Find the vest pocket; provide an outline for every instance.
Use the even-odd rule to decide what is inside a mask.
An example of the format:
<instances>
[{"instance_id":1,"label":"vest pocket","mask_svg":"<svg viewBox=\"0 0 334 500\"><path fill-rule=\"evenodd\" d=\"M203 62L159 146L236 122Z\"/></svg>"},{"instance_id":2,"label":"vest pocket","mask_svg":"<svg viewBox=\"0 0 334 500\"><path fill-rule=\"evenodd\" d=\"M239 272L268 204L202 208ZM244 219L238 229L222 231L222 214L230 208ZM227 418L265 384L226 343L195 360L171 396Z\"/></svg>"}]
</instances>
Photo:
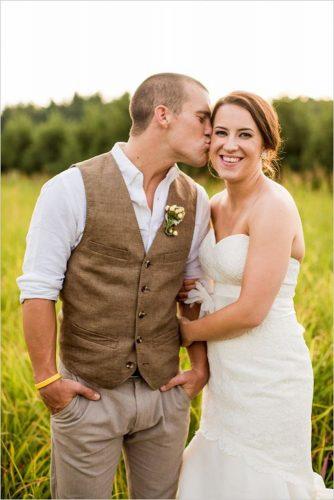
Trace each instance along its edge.
<instances>
[{"instance_id":1,"label":"vest pocket","mask_svg":"<svg viewBox=\"0 0 334 500\"><path fill-rule=\"evenodd\" d=\"M81 327L71 322L70 328L77 337L92 344L96 344L114 349L118 346L119 338L112 337L88 330Z\"/></svg>"},{"instance_id":2,"label":"vest pocket","mask_svg":"<svg viewBox=\"0 0 334 500\"><path fill-rule=\"evenodd\" d=\"M160 345L169 343L174 345L175 344L180 344L180 338L178 330L178 328L177 327L173 329L166 332L160 333L154 336L155 337L151 340L152 344L156 344Z\"/></svg>"},{"instance_id":3,"label":"vest pocket","mask_svg":"<svg viewBox=\"0 0 334 500\"><path fill-rule=\"evenodd\" d=\"M87 247L90 251L120 260L126 260L128 259L128 255L129 253L127 249L123 249L114 247L110 247L105 245L101 243L96 242L92 240L88 240L90 241L87 241Z\"/></svg>"}]
</instances>

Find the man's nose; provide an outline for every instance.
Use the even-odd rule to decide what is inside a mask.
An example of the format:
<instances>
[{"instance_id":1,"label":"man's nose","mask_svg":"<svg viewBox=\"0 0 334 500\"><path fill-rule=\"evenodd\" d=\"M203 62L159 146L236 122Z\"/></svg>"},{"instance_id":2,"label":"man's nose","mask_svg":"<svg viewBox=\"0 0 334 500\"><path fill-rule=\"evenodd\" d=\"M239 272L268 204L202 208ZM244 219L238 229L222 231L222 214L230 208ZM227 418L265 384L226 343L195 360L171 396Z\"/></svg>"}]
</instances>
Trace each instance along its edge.
<instances>
[{"instance_id":1,"label":"man's nose","mask_svg":"<svg viewBox=\"0 0 334 500\"><path fill-rule=\"evenodd\" d=\"M204 134L207 139L208 137L211 141L212 129L213 131L212 127L211 122L208 122L206 125Z\"/></svg>"}]
</instances>

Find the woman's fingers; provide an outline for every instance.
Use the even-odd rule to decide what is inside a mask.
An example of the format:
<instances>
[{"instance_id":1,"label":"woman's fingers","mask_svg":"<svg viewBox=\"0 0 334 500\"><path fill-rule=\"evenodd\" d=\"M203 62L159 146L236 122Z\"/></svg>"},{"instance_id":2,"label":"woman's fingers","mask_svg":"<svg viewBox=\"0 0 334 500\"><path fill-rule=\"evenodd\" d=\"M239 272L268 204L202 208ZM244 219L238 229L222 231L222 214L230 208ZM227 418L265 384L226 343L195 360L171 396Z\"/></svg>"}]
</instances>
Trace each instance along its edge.
<instances>
[{"instance_id":1,"label":"woman's fingers","mask_svg":"<svg viewBox=\"0 0 334 500\"><path fill-rule=\"evenodd\" d=\"M195 288L196 286L196 279L190 279L188 280L184 280L183 284L183 288L187 291L189 291Z\"/></svg>"},{"instance_id":2,"label":"woman's fingers","mask_svg":"<svg viewBox=\"0 0 334 500\"><path fill-rule=\"evenodd\" d=\"M187 299L188 297L188 293L186 292L179 292L178 297L177 295L177 299L180 301L183 301Z\"/></svg>"},{"instance_id":3,"label":"woman's fingers","mask_svg":"<svg viewBox=\"0 0 334 500\"><path fill-rule=\"evenodd\" d=\"M179 301L181 302L187 299L188 297L188 292L193 289L196 288L196 279L186 279L188 280L184 280L183 284L177 296L177 301Z\"/></svg>"}]
</instances>

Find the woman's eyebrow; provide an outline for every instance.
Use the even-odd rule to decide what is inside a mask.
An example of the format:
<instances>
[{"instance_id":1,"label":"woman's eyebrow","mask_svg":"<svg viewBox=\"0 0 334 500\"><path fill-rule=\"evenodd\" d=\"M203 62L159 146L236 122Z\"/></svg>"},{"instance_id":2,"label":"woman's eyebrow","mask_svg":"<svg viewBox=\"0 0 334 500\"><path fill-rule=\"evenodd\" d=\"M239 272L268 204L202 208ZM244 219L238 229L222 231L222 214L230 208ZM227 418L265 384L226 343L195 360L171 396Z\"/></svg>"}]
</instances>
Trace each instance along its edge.
<instances>
[{"instance_id":1,"label":"woman's eyebrow","mask_svg":"<svg viewBox=\"0 0 334 500\"><path fill-rule=\"evenodd\" d=\"M237 129L238 132L243 131L249 131L254 132L254 130L250 128L245 128L247 127L243 128ZM218 125L214 127L215 129L218 128L225 130L228 130L228 128Z\"/></svg>"}]
</instances>

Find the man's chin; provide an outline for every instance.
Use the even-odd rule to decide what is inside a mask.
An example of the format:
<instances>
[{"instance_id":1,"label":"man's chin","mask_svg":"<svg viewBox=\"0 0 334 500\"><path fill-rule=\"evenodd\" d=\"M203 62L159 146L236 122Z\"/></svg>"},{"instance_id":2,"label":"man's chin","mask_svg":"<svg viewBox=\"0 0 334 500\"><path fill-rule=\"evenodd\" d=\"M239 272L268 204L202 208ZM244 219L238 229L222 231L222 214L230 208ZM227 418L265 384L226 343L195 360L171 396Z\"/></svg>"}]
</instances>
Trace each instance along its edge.
<instances>
[{"instance_id":1,"label":"man's chin","mask_svg":"<svg viewBox=\"0 0 334 500\"><path fill-rule=\"evenodd\" d=\"M207 167L208 161L206 158L205 160L195 166L199 167L197 168L202 168Z\"/></svg>"},{"instance_id":2,"label":"man's chin","mask_svg":"<svg viewBox=\"0 0 334 500\"><path fill-rule=\"evenodd\" d=\"M206 167L208 162L208 158L206 157L204 158L200 158L192 159L192 161L189 161L188 164L193 167L197 168L201 168Z\"/></svg>"}]
</instances>

